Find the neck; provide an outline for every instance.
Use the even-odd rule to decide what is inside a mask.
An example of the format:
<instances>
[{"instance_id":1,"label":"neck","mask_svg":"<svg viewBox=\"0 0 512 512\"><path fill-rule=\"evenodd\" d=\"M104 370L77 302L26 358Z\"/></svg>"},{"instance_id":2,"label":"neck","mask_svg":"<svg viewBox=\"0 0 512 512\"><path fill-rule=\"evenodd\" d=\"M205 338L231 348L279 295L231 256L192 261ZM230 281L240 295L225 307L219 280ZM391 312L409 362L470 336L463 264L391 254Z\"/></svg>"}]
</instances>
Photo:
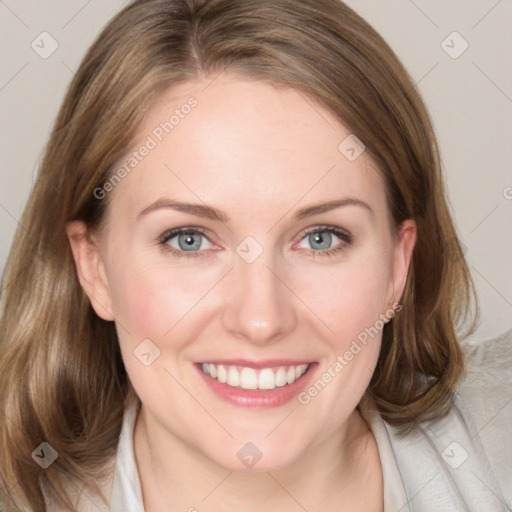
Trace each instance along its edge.
<instances>
[{"instance_id":1,"label":"neck","mask_svg":"<svg viewBox=\"0 0 512 512\"><path fill-rule=\"evenodd\" d=\"M134 436L134 445L146 512L194 511L203 512L241 509L246 512L261 511L263 507L272 510L308 510L335 509L340 511L349 510L381 510L382 482L380 463L373 435L356 408L343 427L326 435L317 443L308 447L294 463L286 467L268 471L231 471L215 463L196 448L176 437L161 425L142 407L136 422ZM367 508L369 503L373 503L372 508Z\"/></svg>"}]
</instances>

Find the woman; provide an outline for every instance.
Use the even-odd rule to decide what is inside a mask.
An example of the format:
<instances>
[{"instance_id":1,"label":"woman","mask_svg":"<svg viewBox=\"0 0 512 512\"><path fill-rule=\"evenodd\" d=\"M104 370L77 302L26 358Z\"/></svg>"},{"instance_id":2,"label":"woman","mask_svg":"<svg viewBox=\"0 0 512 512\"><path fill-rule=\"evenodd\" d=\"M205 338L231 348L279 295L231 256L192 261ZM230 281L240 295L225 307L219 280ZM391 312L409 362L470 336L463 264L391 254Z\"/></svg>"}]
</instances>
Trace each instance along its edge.
<instances>
[{"instance_id":1,"label":"woman","mask_svg":"<svg viewBox=\"0 0 512 512\"><path fill-rule=\"evenodd\" d=\"M0 401L5 420L0 427L5 510L217 511L222 510L386 510L504 510L502 498L468 411L456 392L465 365L456 329L473 327L473 286L447 206L436 143L425 107L396 56L368 24L337 0L138 0L129 5L108 24L84 59L68 91L51 136L37 182L16 235L4 276L1 330Z\"/></svg>"}]
</instances>

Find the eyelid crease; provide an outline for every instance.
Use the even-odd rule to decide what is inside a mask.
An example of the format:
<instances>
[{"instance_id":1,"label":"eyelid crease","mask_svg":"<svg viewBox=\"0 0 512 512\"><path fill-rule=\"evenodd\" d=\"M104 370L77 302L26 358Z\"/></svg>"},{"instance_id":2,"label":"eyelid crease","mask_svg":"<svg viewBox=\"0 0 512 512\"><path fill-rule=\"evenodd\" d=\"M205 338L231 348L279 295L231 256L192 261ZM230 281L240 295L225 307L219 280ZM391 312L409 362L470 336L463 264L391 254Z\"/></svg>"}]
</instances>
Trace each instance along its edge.
<instances>
[{"instance_id":1,"label":"eyelid crease","mask_svg":"<svg viewBox=\"0 0 512 512\"><path fill-rule=\"evenodd\" d=\"M294 244L294 247L310 234L317 232L328 232L333 234L345 242L333 248L324 250L302 249L313 255L313 257L322 256L330 256L352 245L353 241L352 233L342 228L326 225L316 225L305 228L298 233L299 241ZM203 236L213 243L207 235L207 230L199 227L188 226L170 229L166 231L158 237L157 241L164 251L171 253L177 257L206 257L206 250L189 251L179 250L173 247L168 244L169 240L179 235L186 234L199 234Z\"/></svg>"}]
</instances>

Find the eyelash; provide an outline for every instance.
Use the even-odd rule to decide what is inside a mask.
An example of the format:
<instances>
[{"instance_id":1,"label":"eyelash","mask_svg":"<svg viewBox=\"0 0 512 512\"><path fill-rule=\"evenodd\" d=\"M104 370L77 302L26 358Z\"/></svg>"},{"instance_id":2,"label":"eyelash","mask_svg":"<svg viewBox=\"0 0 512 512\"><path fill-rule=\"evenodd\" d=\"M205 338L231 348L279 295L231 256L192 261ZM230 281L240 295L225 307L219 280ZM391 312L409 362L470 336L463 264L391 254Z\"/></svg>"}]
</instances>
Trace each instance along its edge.
<instances>
[{"instance_id":1,"label":"eyelash","mask_svg":"<svg viewBox=\"0 0 512 512\"><path fill-rule=\"evenodd\" d=\"M311 233L321 232L327 232L335 235L343 241L333 249L321 250L305 249L315 258L319 256L323 257L336 255L352 245L352 237L350 233L344 230L330 226L321 225L311 228L307 228L299 233L299 242ZM201 228L184 228L183 227L169 230L163 233L158 239L158 243L164 251L172 254L177 257L194 258L205 257L204 250L192 251L181 251L176 249L168 244L169 240L178 235L193 234L199 234L207 238L206 231Z\"/></svg>"}]
</instances>

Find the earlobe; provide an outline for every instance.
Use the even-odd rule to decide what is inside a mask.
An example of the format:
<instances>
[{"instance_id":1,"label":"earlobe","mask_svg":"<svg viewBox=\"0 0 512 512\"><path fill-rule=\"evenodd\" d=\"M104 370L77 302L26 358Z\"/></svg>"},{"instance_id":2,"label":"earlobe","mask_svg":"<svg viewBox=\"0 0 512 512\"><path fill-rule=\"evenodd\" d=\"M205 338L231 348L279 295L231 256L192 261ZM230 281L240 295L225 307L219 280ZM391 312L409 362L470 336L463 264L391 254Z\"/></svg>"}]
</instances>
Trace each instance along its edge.
<instances>
[{"instance_id":1,"label":"earlobe","mask_svg":"<svg viewBox=\"0 0 512 512\"><path fill-rule=\"evenodd\" d=\"M394 254L391 287L392 285L391 297L389 303L391 307L394 304L399 303L403 294L405 287L417 235L417 230L415 221L411 219L407 219L401 225L398 234Z\"/></svg>"},{"instance_id":2,"label":"earlobe","mask_svg":"<svg viewBox=\"0 0 512 512\"><path fill-rule=\"evenodd\" d=\"M112 304L108 283L103 263L98 246L91 236L85 223L81 221L73 221L67 224L66 229L67 234L71 247L80 283L88 297L95 312L103 319L109 321L113 321Z\"/></svg>"}]
</instances>

